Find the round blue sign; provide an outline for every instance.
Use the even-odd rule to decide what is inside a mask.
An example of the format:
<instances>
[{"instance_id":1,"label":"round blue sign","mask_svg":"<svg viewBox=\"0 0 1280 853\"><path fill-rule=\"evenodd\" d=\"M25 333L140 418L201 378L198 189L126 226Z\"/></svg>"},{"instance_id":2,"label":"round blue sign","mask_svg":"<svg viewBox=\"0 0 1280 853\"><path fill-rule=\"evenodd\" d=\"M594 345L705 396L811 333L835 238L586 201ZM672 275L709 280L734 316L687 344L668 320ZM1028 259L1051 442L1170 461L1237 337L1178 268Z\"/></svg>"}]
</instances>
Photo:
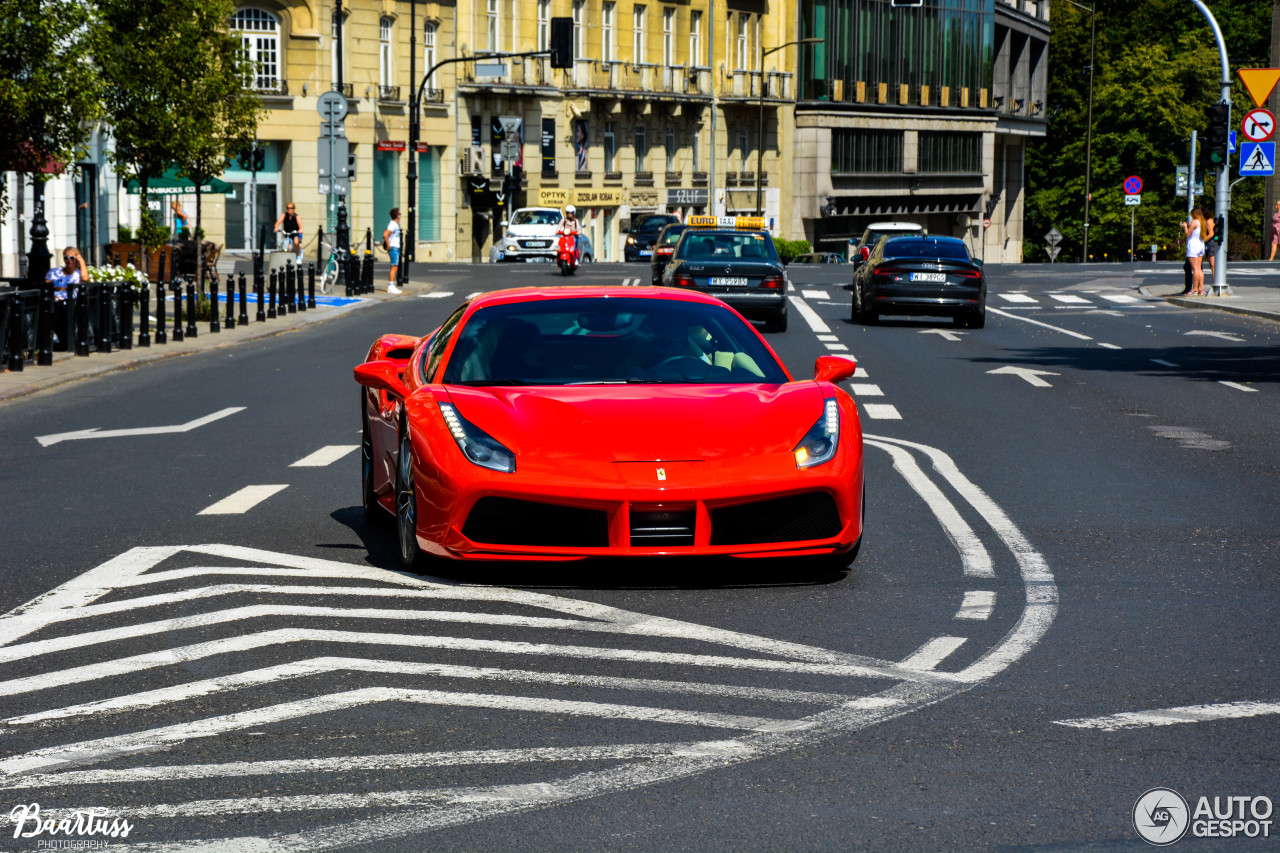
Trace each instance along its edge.
<instances>
[{"instance_id":1,"label":"round blue sign","mask_svg":"<svg viewBox=\"0 0 1280 853\"><path fill-rule=\"evenodd\" d=\"M1132 195L1136 195L1141 193L1143 185L1142 179L1137 176L1129 176L1124 183L1124 190L1126 194Z\"/></svg>"}]
</instances>

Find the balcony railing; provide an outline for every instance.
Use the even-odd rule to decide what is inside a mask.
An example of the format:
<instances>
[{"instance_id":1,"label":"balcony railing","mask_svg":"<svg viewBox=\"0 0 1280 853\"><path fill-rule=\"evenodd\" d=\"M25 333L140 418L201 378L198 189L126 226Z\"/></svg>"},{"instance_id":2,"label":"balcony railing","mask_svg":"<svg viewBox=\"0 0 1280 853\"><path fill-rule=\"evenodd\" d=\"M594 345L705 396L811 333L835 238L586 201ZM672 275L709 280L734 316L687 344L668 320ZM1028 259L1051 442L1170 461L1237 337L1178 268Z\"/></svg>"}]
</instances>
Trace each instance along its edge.
<instances>
[{"instance_id":1,"label":"balcony railing","mask_svg":"<svg viewBox=\"0 0 1280 853\"><path fill-rule=\"evenodd\" d=\"M378 90L378 99L382 101L400 101L401 86L397 85L379 85Z\"/></svg>"},{"instance_id":2,"label":"balcony railing","mask_svg":"<svg viewBox=\"0 0 1280 853\"><path fill-rule=\"evenodd\" d=\"M339 85L335 83L332 87L332 91L339 91L349 100L354 100L354 91L352 83L346 83Z\"/></svg>"},{"instance_id":3,"label":"balcony railing","mask_svg":"<svg viewBox=\"0 0 1280 853\"><path fill-rule=\"evenodd\" d=\"M653 186L654 182L654 174L651 172L636 171L634 178L634 182L636 186Z\"/></svg>"},{"instance_id":4,"label":"balcony railing","mask_svg":"<svg viewBox=\"0 0 1280 853\"><path fill-rule=\"evenodd\" d=\"M444 90L428 88L423 90L422 95L422 103L425 105L439 105L444 103Z\"/></svg>"},{"instance_id":5,"label":"balcony railing","mask_svg":"<svg viewBox=\"0 0 1280 853\"><path fill-rule=\"evenodd\" d=\"M289 93L287 81L279 78L259 77L254 82L252 87L255 92L260 95L275 96L288 96Z\"/></svg>"}]
</instances>

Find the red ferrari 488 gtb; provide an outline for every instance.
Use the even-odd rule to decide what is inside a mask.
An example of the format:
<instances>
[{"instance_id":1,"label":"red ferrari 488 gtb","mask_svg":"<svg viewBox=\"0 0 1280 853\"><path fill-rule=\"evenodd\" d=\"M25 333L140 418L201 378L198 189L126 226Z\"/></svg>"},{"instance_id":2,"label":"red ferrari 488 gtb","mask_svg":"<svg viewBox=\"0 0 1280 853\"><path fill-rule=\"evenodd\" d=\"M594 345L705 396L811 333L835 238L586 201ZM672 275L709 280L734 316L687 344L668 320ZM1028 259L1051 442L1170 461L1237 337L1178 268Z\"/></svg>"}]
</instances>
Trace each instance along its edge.
<instances>
[{"instance_id":1,"label":"red ferrari 488 gtb","mask_svg":"<svg viewBox=\"0 0 1280 853\"><path fill-rule=\"evenodd\" d=\"M863 441L855 403L837 384L853 375L855 363L846 357L819 356L811 380L794 380L762 337L736 312L712 296L661 288L577 287L497 291L472 298L425 338L387 334L375 343L354 376L362 388L362 491L366 518L394 514L402 562L411 568L425 555L461 559L575 559L607 556L714 555L742 557L805 556L847 565L856 554L863 528Z\"/></svg>"}]
</instances>

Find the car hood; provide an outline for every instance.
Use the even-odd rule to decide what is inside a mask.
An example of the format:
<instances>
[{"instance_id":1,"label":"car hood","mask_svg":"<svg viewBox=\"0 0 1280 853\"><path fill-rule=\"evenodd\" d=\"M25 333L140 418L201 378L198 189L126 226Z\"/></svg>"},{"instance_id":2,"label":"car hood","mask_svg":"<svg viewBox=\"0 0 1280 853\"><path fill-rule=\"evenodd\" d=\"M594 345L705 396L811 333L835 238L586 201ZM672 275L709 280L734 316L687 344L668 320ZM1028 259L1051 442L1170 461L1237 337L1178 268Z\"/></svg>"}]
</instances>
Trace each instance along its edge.
<instances>
[{"instance_id":1,"label":"car hood","mask_svg":"<svg viewBox=\"0 0 1280 853\"><path fill-rule=\"evenodd\" d=\"M562 459L602 462L711 460L789 452L823 412L823 392L815 381L803 381L784 384L581 386L524 388L448 386L448 393L461 415L514 451L522 466L553 467Z\"/></svg>"},{"instance_id":2,"label":"car hood","mask_svg":"<svg viewBox=\"0 0 1280 853\"><path fill-rule=\"evenodd\" d=\"M527 224L523 225L514 225L507 228L505 234L506 237L515 238L526 238L537 237L542 238L555 237L557 234L557 226L553 225L538 225Z\"/></svg>"}]
</instances>

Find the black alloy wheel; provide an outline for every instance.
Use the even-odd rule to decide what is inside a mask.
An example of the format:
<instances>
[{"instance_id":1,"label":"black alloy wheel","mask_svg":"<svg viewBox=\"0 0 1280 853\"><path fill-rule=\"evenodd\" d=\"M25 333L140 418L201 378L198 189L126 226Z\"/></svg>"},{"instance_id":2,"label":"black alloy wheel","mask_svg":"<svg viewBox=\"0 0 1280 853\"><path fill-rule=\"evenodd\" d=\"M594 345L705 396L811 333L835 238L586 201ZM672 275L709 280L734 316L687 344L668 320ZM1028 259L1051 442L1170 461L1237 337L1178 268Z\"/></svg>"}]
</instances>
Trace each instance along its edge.
<instances>
[{"instance_id":1,"label":"black alloy wheel","mask_svg":"<svg viewBox=\"0 0 1280 853\"><path fill-rule=\"evenodd\" d=\"M862 288L856 281L853 288L852 306L851 319L856 322L868 325L875 323L878 318L875 312L869 310L865 303Z\"/></svg>"},{"instance_id":2,"label":"black alloy wheel","mask_svg":"<svg viewBox=\"0 0 1280 853\"><path fill-rule=\"evenodd\" d=\"M422 553L416 538L416 492L414 484L411 443L407 423L401 423L396 479L396 517L400 562L405 569L416 569L421 560Z\"/></svg>"}]
</instances>

